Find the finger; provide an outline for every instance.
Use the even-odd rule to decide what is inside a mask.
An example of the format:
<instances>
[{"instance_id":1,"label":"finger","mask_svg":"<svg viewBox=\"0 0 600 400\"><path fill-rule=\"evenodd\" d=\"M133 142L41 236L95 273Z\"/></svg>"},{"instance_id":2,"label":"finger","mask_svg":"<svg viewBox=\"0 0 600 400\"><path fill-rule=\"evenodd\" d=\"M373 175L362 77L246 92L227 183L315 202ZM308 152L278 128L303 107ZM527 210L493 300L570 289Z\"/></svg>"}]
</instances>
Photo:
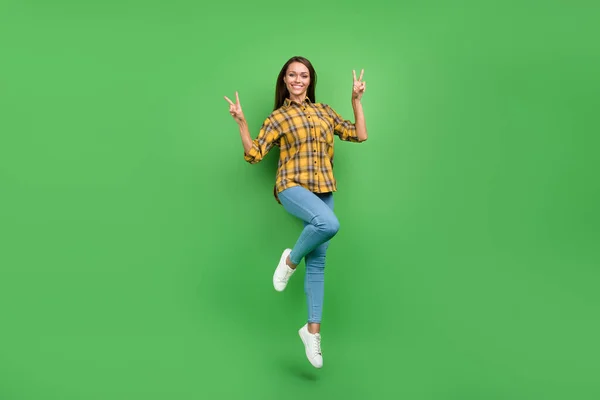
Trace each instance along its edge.
<instances>
[{"instance_id":1,"label":"finger","mask_svg":"<svg viewBox=\"0 0 600 400\"><path fill-rule=\"evenodd\" d=\"M224 97L229 104L233 106L235 104L226 96L224 96Z\"/></svg>"},{"instance_id":2,"label":"finger","mask_svg":"<svg viewBox=\"0 0 600 400\"><path fill-rule=\"evenodd\" d=\"M364 71L364 69L362 69L361 72L359 79L359 81L361 81L363 77Z\"/></svg>"},{"instance_id":3,"label":"finger","mask_svg":"<svg viewBox=\"0 0 600 400\"><path fill-rule=\"evenodd\" d=\"M356 73L354 69L353 72L353 80L356 81Z\"/></svg>"},{"instance_id":4,"label":"finger","mask_svg":"<svg viewBox=\"0 0 600 400\"><path fill-rule=\"evenodd\" d=\"M237 91L236 92L236 101L238 105L240 104L239 95Z\"/></svg>"}]
</instances>

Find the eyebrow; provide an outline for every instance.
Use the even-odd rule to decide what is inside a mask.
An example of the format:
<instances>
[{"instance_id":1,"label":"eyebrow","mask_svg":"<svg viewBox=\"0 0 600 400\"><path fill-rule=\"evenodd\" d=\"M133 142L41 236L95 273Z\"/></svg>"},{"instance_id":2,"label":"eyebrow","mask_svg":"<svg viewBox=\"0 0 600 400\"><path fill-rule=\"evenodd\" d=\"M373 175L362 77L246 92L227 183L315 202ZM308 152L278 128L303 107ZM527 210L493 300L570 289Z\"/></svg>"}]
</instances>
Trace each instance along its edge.
<instances>
[{"instance_id":1,"label":"eyebrow","mask_svg":"<svg viewBox=\"0 0 600 400\"><path fill-rule=\"evenodd\" d=\"M288 71L288 73L294 73L305 74L309 74L309 72L307 71L300 71L302 72L294 71Z\"/></svg>"}]
</instances>

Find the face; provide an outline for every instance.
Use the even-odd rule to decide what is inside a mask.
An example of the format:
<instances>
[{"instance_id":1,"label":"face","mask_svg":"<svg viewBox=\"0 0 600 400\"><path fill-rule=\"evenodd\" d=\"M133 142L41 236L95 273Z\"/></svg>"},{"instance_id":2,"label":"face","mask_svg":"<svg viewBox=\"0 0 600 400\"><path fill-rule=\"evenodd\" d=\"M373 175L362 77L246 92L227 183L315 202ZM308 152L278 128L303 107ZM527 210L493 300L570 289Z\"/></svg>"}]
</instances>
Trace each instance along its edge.
<instances>
[{"instance_id":1,"label":"face","mask_svg":"<svg viewBox=\"0 0 600 400\"><path fill-rule=\"evenodd\" d=\"M310 74L308 68L303 64L299 62L293 62L288 66L284 80L291 97L294 98L304 97L310 83Z\"/></svg>"}]
</instances>

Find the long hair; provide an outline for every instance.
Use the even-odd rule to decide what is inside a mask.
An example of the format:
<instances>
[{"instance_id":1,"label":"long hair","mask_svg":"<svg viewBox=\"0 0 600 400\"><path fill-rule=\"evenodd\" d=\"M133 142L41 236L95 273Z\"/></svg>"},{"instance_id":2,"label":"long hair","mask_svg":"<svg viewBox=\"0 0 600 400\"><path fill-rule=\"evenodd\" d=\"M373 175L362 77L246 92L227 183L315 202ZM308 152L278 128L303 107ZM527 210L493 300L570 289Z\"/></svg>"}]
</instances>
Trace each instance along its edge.
<instances>
[{"instance_id":1,"label":"long hair","mask_svg":"<svg viewBox=\"0 0 600 400\"><path fill-rule=\"evenodd\" d=\"M287 61L283 66L277 78L275 93L275 97L274 110L276 110L282 106L289 95L289 92L283 79L290 64L294 62L299 62L305 65L309 69L310 82L307 91L307 97L315 104L315 95L317 79L316 71L314 69L310 61L304 57L298 56L294 56Z\"/></svg>"}]
</instances>

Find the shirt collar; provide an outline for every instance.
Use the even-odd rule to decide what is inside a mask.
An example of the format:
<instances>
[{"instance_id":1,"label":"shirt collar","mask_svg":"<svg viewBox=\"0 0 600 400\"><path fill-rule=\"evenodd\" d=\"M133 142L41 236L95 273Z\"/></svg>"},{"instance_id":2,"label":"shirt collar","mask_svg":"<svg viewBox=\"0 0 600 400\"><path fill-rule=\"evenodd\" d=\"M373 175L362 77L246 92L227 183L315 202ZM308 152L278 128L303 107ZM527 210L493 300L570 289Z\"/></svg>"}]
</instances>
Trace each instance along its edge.
<instances>
[{"instance_id":1,"label":"shirt collar","mask_svg":"<svg viewBox=\"0 0 600 400\"><path fill-rule=\"evenodd\" d=\"M292 104L296 104L298 105L301 104L296 101L293 101L289 99L291 98L286 98L284 102L284 106L286 107L290 107ZM308 96L306 96L303 102L304 103L311 105L312 103Z\"/></svg>"}]
</instances>

